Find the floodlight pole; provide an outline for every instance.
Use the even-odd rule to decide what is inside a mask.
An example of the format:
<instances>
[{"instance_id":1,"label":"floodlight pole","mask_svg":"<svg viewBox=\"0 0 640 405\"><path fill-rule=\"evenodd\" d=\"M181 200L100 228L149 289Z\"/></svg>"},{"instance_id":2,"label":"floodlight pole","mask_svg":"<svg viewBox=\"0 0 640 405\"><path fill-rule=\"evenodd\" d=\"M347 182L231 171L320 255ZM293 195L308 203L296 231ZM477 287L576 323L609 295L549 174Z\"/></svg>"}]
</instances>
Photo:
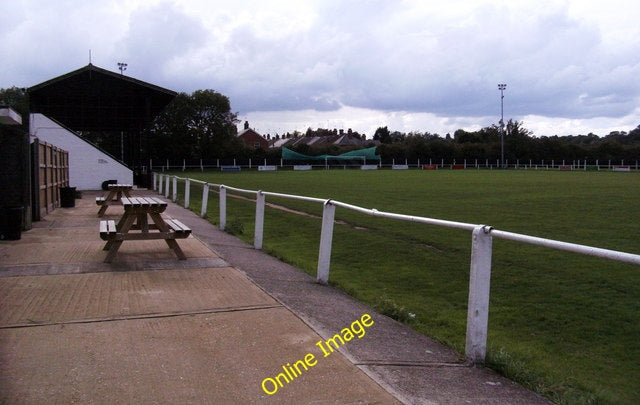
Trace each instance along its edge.
<instances>
[{"instance_id":1,"label":"floodlight pole","mask_svg":"<svg viewBox=\"0 0 640 405\"><path fill-rule=\"evenodd\" d=\"M121 131L121 160L124 164L124 140L123 131ZM123 76L123 72L127 69L128 63L118 62L117 64L122 76Z\"/></svg>"},{"instance_id":2,"label":"floodlight pole","mask_svg":"<svg viewBox=\"0 0 640 405\"><path fill-rule=\"evenodd\" d=\"M498 89L500 90L501 98L501 118L500 122L501 142L501 166L503 169L505 168L504 163L504 117L503 110L504 112L503 105L504 93L503 93L506 88L507 84L498 84Z\"/></svg>"}]
</instances>

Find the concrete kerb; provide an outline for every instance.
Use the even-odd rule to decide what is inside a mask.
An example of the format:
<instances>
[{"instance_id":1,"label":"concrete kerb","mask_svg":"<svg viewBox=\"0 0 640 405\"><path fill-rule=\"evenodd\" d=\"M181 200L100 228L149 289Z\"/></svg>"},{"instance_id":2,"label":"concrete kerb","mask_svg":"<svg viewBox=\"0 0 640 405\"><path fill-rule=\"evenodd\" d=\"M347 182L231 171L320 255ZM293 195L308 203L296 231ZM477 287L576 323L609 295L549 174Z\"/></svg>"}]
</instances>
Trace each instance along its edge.
<instances>
[{"instance_id":1,"label":"concrete kerb","mask_svg":"<svg viewBox=\"0 0 640 405\"><path fill-rule=\"evenodd\" d=\"M194 213L171 202L166 212L192 228L194 235L233 267L243 272L263 290L281 303L325 339L332 337L364 313L370 313L375 318L375 327L370 328L362 339L357 339L338 349L344 356L402 402L411 404L442 403L542 404L549 404L547 400L486 368L477 368L466 365L461 355L395 321L379 313L335 288L318 284L315 279L298 269L276 259L231 235L224 232Z\"/></svg>"}]
</instances>

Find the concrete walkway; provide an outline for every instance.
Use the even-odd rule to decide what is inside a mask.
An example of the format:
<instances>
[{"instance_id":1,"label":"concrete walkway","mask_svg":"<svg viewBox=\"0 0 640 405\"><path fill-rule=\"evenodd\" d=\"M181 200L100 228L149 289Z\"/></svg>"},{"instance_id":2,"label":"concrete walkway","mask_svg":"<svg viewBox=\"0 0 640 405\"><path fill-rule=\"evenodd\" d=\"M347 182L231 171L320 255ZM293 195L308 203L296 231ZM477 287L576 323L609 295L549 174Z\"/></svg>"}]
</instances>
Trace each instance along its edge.
<instances>
[{"instance_id":1,"label":"concrete walkway","mask_svg":"<svg viewBox=\"0 0 640 405\"><path fill-rule=\"evenodd\" d=\"M336 289L315 283L315 279L221 231L189 211L170 203L165 215L179 219L193 229L193 236L178 241L189 259L179 262L163 241L125 241L113 264L101 263L106 254L99 236L95 193L85 193L75 208L57 209L16 241L0 241L0 403L215 403L244 404L262 403L331 404L356 403L543 404L543 399L491 371L465 366L459 355L362 304ZM105 218L116 219L122 214L122 207L110 207Z\"/></svg>"}]
</instances>

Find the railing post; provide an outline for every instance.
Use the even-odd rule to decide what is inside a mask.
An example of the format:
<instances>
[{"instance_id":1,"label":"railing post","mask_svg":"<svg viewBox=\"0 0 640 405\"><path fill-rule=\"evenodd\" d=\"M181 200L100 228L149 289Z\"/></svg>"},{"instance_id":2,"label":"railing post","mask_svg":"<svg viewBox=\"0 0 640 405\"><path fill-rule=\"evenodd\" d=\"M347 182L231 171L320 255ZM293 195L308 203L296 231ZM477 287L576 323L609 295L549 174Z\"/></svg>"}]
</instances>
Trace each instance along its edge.
<instances>
[{"instance_id":1,"label":"railing post","mask_svg":"<svg viewBox=\"0 0 640 405\"><path fill-rule=\"evenodd\" d=\"M332 243L333 229L335 214L335 205L331 204L331 200L327 200L324 204L319 252L317 274L317 281L322 284L328 284L330 264Z\"/></svg>"},{"instance_id":2,"label":"railing post","mask_svg":"<svg viewBox=\"0 0 640 405\"><path fill-rule=\"evenodd\" d=\"M184 207L188 209L190 204L190 180L191 179L187 178L185 180L185 186L184 203Z\"/></svg>"},{"instance_id":3,"label":"railing post","mask_svg":"<svg viewBox=\"0 0 640 405\"><path fill-rule=\"evenodd\" d=\"M256 214L255 221L254 244L254 249L262 249L264 222L265 196L262 191L258 191L256 195Z\"/></svg>"},{"instance_id":4,"label":"railing post","mask_svg":"<svg viewBox=\"0 0 640 405\"><path fill-rule=\"evenodd\" d=\"M173 176L173 188L172 201L175 202L177 201L177 176Z\"/></svg>"},{"instance_id":5,"label":"railing post","mask_svg":"<svg viewBox=\"0 0 640 405\"><path fill-rule=\"evenodd\" d=\"M205 218L206 217L208 200L209 192L209 185L210 184L206 183L203 185L203 189L202 202L200 217Z\"/></svg>"},{"instance_id":6,"label":"railing post","mask_svg":"<svg viewBox=\"0 0 640 405\"><path fill-rule=\"evenodd\" d=\"M474 364L481 364L485 363L488 322L492 252L492 244L491 227L479 225L473 229L472 238L472 246L470 272L469 295L465 352L467 360Z\"/></svg>"},{"instance_id":7,"label":"railing post","mask_svg":"<svg viewBox=\"0 0 640 405\"><path fill-rule=\"evenodd\" d=\"M166 179L165 188L165 192L164 196L167 198L169 197L170 189L170 177L172 176L166 175L165 174Z\"/></svg>"},{"instance_id":8,"label":"railing post","mask_svg":"<svg viewBox=\"0 0 640 405\"><path fill-rule=\"evenodd\" d=\"M226 227L226 188L224 185L220 185L219 192L219 222L220 222L219 226L220 230L224 230Z\"/></svg>"},{"instance_id":9,"label":"railing post","mask_svg":"<svg viewBox=\"0 0 640 405\"><path fill-rule=\"evenodd\" d=\"M157 186L156 182L157 178L157 174L154 172L152 174L152 178L153 190L157 190Z\"/></svg>"},{"instance_id":10,"label":"railing post","mask_svg":"<svg viewBox=\"0 0 640 405\"><path fill-rule=\"evenodd\" d=\"M162 195L163 193L163 176L164 175L160 174L158 176L158 194Z\"/></svg>"}]
</instances>

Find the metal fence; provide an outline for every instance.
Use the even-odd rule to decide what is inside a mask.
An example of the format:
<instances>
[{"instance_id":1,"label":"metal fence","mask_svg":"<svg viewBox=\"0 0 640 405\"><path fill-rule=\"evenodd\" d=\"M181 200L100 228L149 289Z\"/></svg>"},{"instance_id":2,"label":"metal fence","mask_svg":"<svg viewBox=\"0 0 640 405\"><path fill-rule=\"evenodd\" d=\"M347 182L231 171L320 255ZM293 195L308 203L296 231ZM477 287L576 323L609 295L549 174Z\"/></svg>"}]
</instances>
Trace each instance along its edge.
<instances>
[{"instance_id":1,"label":"metal fence","mask_svg":"<svg viewBox=\"0 0 640 405\"><path fill-rule=\"evenodd\" d=\"M545 159L537 161L529 159L506 160L502 166L500 160L480 159L399 159L388 158L377 161L359 161L355 159L349 162L323 161L314 161L298 162L286 161L280 158L253 159L249 158L228 158L226 159L183 159L155 161L150 161L149 166L158 172L182 170L182 171L195 170L205 171L214 170L218 171L233 168L245 170L258 170L262 167L270 166L279 170L288 170L293 169L300 164L308 165L310 169L340 169L370 167L413 170L418 169L497 169L502 168L521 170L553 170L636 171L640 170L640 160L613 160L609 159L579 160Z\"/></svg>"},{"instance_id":2,"label":"metal fence","mask_svg":"<svg viewBox=\"0 0 640 405\"><path fill-rule=\"evenodd\" d=\"M226 226L227 191L255 195L256 206L254 240L254 248L261 249L263 241L264 219L264 209L267 196L294 199L323 204L322 224L316 278L319 283L327 284L329 279L335 208L339 207L372 216L471 231L472 238L465 352L466 359L475 365L484 363L486 355L492 257L492 238L498 238L623 262L640 265L640 255L565 242L498 230L488 225L474 224L393 213L369 209L329 199L322 199L296 195L269 192L258 190L248 190L153 172L153 185L155 190L176 202L178 194L178 181L185 181L184 207L188 208L190 204L190 186L192 182L203 185L201 216L206 216L210 187L218 188L219 196L219 229L224 230Z\"/></svg>"}]
</instances>

